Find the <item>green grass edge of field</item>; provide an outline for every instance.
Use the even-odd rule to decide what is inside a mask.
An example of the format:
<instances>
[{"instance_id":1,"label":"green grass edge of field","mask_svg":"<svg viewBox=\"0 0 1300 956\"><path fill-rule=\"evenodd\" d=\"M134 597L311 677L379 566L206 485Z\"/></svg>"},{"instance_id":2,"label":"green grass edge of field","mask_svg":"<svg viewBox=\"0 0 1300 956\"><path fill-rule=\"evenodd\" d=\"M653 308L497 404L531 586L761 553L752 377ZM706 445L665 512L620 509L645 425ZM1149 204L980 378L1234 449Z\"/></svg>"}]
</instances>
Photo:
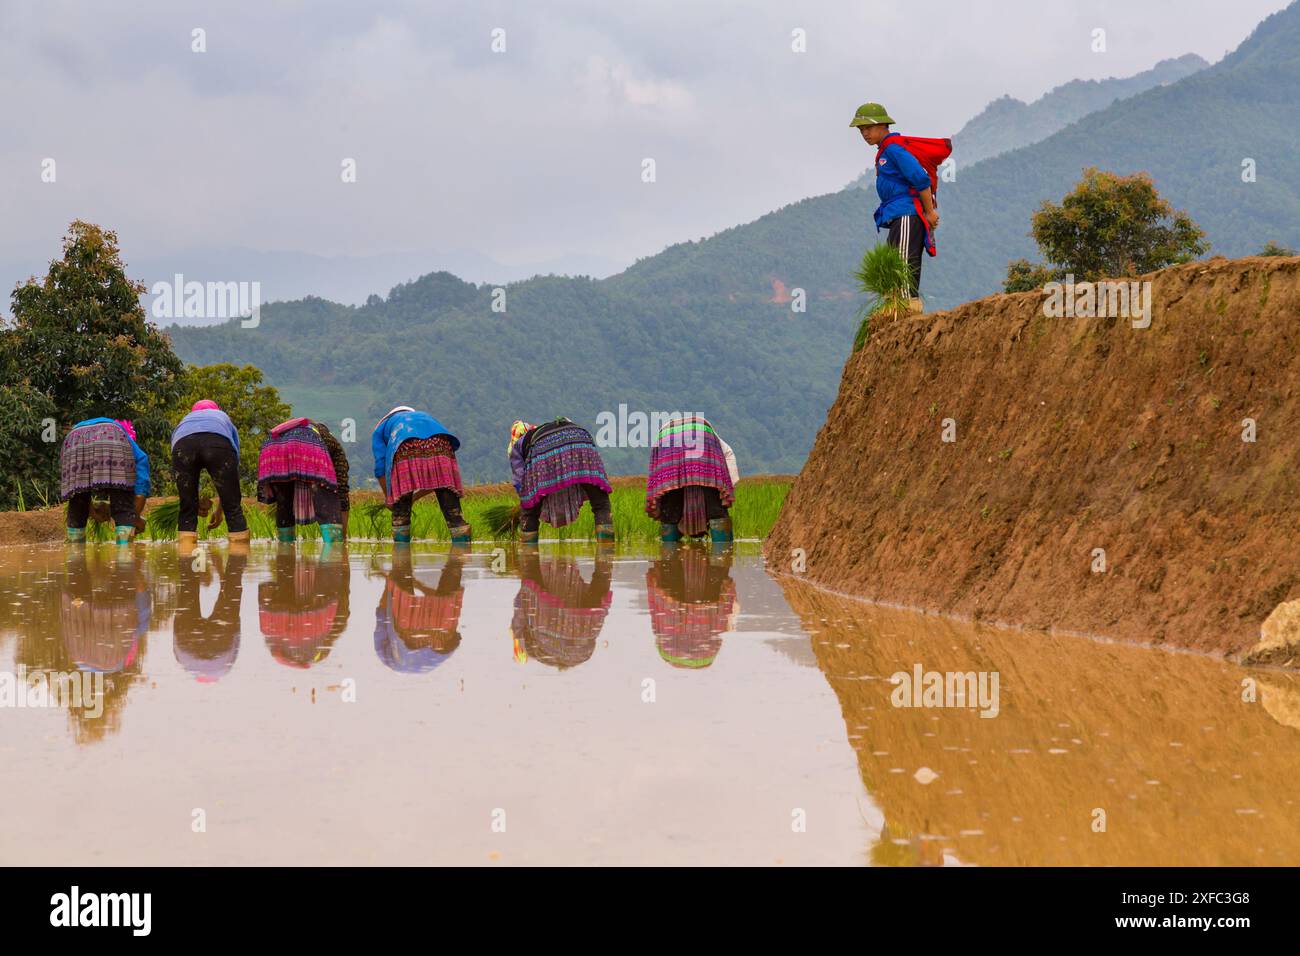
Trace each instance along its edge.
<instances>
[{"instance_id":1,"label":"green grass edge of field","mask_svg":"<svg viewBox=\"0 0 1300 956\"><path fill-rule=\"evenodd\" d=\"M765 539L778 518L791 482L776 480L743 481L736 486L734 503L730 510L735 538ZM628 542L658 542L659 524L644 513L645 495L644 486L616 487L610 496L616 539ZM473 527L475 540L517 540L517 533L495 539L490 536L484 514L489 508L517 504L517 497L511 493L486 494L469 492L462 500L462 512ZM354 539L391 539L391 521L388 509L354 505L349 515L348 536ZM430 498L416 502L412 515L412 540L445 542L451 538L436 502ZM146 529L138 536L145 541L175 541L175 508L163 505L146 516ZM594 524L589 505L584 507L578 521L559 529L542 523L541 538L561 540L593 540ZM244 506L252 539L273 539L276 533L273 511L269 506ZM115 535L113 525L91 522L87 528L87 541L112 541ZM215 531L206 527L206 519L199 519L199 539L225 537L224 525ZM320 539L317 524L299 526L299 539Z\"/></svg>"}]
</instances>

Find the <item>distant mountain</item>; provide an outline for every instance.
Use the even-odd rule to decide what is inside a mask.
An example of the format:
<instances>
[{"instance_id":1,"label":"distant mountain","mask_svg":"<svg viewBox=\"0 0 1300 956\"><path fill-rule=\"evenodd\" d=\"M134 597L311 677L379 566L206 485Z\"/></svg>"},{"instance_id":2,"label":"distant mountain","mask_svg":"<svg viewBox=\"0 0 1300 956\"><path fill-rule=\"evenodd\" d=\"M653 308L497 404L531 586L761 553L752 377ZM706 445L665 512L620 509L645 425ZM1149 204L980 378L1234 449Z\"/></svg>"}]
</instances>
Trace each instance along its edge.
<instances>
[{"instance_id":1,"label":"distant mountain","mask_svg":"<svg viewBox=\"0 0 1300 956\"><path fill-rule=\"evenodd\" d=\"M875 190L848 189L796 203L698 242L679 243L606 279L539 277L507 286L506 313L492 311L492 290L443 273L427 275L357 309L315 298L265 307L259 328L173 329L177 353L190 362L236 361L257 364L286 393L300 414L357 419L359 442L353 447L359 475L369 474L368 429L378 415L398 402L426 407L460 434L466 478L504 479L506 431L515 417L536 421L564 414L594 428L599 412L675 410L705 413L736 449L743 471L790 471L799 468L834 396L860 306L850 275L865 248L878 240L870 222ZM1300 6L1294 5L1264 21L1236 51L1217 64L1088 114L1040 142L960 169L941 193L940 257L926 260L923 288L929 307L946 307L999 290L1008 259L1035 254L1028 233L1031 213L1043 199L1060 200L1089 164L1120 173L1148 171L1162 194L1204 226L1216 251L1234 256L1255 252L1269 240L1300 247ZM648 456L646 449L614 449L605 455L613 472L640 472ZM1243 160L1254 163L1255 181L1242 182ZM791 308L805 296L805 313Z\"/></svg>"},{"instance_id":2,"label":"distant mountain","mask_svg":"<svg viewBox=\"0 0 1300 956\"><path fill-rule=\"evenodd\" d=\"M997 99L964 125L953 137L955 154L963 167L1042 140L1082 117L1152 88L1175 82L1208 66L1208 62L1196 54L1187 54L1178 58L1160 61L1152 69L1124 78L1109 78L1101 80L1075 80L1057 87L1028 105L1008 95Z\"/></svg>"}]
</instances>

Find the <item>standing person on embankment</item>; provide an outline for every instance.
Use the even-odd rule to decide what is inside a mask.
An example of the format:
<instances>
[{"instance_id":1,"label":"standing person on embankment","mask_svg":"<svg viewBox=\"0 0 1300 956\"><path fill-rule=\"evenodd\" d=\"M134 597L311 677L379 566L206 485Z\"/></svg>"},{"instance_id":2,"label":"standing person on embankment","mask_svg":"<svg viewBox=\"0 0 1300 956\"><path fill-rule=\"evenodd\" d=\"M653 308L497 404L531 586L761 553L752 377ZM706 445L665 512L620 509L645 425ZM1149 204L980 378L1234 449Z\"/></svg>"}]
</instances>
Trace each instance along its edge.
<instances>
[{"instance_id":1,"label":"standing person on embankment","mask_svg":"<svg viewBox=\"0 0 1300 956\"><path fill-rule=\"evenodd\" d=\"M201 471L207 471L218 493L220 503L208 522L210 528L220 525L223 512L231 543L249 541L247 521L242 508L239 474L239 438L237 429L229 417L213 400L199 400L175 428L171 436L172 462L179 497L178 544L181 548L193 547L197 539L197 522L199 514L199 484Z\"/></svg>"},{"instance_id":2,"label":"standing person on embankment","mask_svg":"<svg viewBox=\"0 0 1300 956\"><path fill-rule=\"evenodd\" d=\"M150 489L150 470L148 457L136 442L133 422L100 417L84 420L76 424L65 438L60 453L61 499L67 501L67 538L69 542L84 543L86 525L90 515L92 496L96 493L105 493L109 500L109 510L116 526L116 539L119 544L129 543L142 523L140 518Z\"/></svg>"},{"instance_id":3,"label":"standing person on embankment","mask_svg":"<svg viewBox=\"0 0 1300 956\"><path fill-rule=\"evenodd\" d=\"M723 544L735 539L728 508L734 503L734 486L739 477L734 452L720 438L709 421L701 416L690 415L672 419L661 428L651 454L646 492L646 514L661 521L661 540L667 543L708 533L714 543Z\"/></svg>"},{"instance_id":4,"label":"standing person on embankment","mask_svg":"<svg viewBox=\"0 0 1300 956\"><path fill-rule=\"evenodd\" d=\"M297 526L318 522L322 541L326 546L343 540L343 519L335 462L319 425L304 417L295 417L274 426L259 453L257 500L275 505L277 538L282 543L295 543Z\"/></svg>"},{"instance_id":5,"label":"standing person on embankment","mask_svg":"<svg viewBox=\"0 0 1300 956\"><path fill-rule=\"evenodd\" d=\"M615 540L610 497L612 489L603 462L590 432L566 418L558 418L537 427L518 419L512 426L508 453L514 486L520 498L521 510L520 538L523 543L537 543L541 519L554 527L562 527L577 519L584 500L591 502L597 542L609 542Z\"/></svg>"},{"instance_id":6,"label":"standing person on embankment","mask_svg":"<svg viewBox=\"0 0 1300 956\"><path fill-rule=\"evenodd\" d=\"M875 162L876 188L880 202L874 214L876 229L888 228L887 240L907 261L912 273L909 310L918 313L923 311L919 290L923 249L935 256L933 232L940 222L935 201L935 179L911 150L913 143L928 151L935 162L943 160L951 151L950 141L905 137L889 129L895 122L880 103L866 103L859 107L850 125L858 129L863 139L877 150Z\"/></svg>"},{"instance_id":7,"label":"standing person on embankment","mask_svg":"<svg viewBox=\"0 0 1300 956\"><path fill-rule=\"evenodd\" d=\"M471 528L464 518L461 509L463 486L455 453L461 442L435 419L408 406L397 406L380 419L372 434L374 473L385 495L385 503L391 509L394 543L409 543L411 539L411 516L414 502L430 493L435 494L454 543L465 544L471 540Z\"/></svg>"}]
</instances>

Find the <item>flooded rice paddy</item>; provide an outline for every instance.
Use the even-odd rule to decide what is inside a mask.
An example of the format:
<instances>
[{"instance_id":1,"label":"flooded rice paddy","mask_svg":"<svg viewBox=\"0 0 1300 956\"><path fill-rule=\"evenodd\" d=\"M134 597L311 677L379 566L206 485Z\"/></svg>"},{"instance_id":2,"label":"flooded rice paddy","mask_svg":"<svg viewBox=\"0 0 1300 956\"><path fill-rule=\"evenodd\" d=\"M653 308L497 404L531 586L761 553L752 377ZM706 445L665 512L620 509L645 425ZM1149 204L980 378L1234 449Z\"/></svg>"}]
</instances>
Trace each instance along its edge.
<instances>
[{"instance_id":1,"label":"flooded rice paddy","mask_svg":"<svg viewBox=\"0 0 1300 956\"><path fill-rule=\"evenodd\" d=\"M358 544L330 551L256 544L244 555L220 545L183 557L172 545L0 548L0 757L5 786L0 862L14 864L558 863L936 865L1296 864L1300 857L1294 778L1300 767L1300 681L1287 672L1247 670L1207 657L971 625L849 601L767 573L753 544L723 553L697 545L644 553L566 545L465 551Z\"/></svg>"}]
</instances>

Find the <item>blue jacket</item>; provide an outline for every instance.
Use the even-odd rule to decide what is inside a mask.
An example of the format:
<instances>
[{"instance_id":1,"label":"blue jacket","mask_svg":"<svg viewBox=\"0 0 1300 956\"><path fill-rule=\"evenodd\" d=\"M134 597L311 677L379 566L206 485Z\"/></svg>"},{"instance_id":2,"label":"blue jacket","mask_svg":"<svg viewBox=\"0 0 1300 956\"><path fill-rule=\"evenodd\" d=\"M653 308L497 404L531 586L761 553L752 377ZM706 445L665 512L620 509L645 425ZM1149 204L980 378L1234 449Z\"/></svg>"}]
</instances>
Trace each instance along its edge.
<instances>
[{"instance_id":1,"label":"blue jacket","mask_svg":"<svg viewBox=\"0 0 1300 956\"><path fill-rule=\"evenodd\" d=\"M393 457L402 442L412 438L421 439L442 436L448 438L454 450L459 448L460 441L436 420L426 413L417 411L397 413L382 421L374 430L372 436L372 452L374 459L374 475L377 479L386 476L391 472Z\"/></svg>"},{"instance_id":2,"label":"blue jacket","mask_svg":"<svg viewBox=\"0 0 1300 956\"><path fill-rule=\"evenodd\" d=\"M150 494L151 488L149 459L133 438L119 425L124 435L130 443L134 458L136 470L136 476L133 494L146 496ZM74 425L74 429L88 425L108 423L117 424L113 419L101 417L81 421Z\"/></svg>"},{"instance_id":3,"label":"blue jacket","mask_svg":"<svg viewBox=\"0 0 1300 956\"><path fill-rule=\"evenodd\" d=\"M238 431L227 414L219 409L203 409L188 413L175 428L171 436L170 443L172 447L182 438L198 433L211 432L227 438L233 446L237 456L240 451Z\"/></svg>"},{"instance_id":4,"label":"blue jacket","mask_svg":"<svg viewBox=\"0 0 1300 956\"><path fill-rule=\"evenodd\" d=\"M923 191L931 186L929 175L916 158L902 146L886 137L876 168L876 189L881 202L874 214L874 220L878 231L897 217L916 213L916 206L909 190ZM891 133L891 137L899 134Z\"/></svg>"}]
</instances>

